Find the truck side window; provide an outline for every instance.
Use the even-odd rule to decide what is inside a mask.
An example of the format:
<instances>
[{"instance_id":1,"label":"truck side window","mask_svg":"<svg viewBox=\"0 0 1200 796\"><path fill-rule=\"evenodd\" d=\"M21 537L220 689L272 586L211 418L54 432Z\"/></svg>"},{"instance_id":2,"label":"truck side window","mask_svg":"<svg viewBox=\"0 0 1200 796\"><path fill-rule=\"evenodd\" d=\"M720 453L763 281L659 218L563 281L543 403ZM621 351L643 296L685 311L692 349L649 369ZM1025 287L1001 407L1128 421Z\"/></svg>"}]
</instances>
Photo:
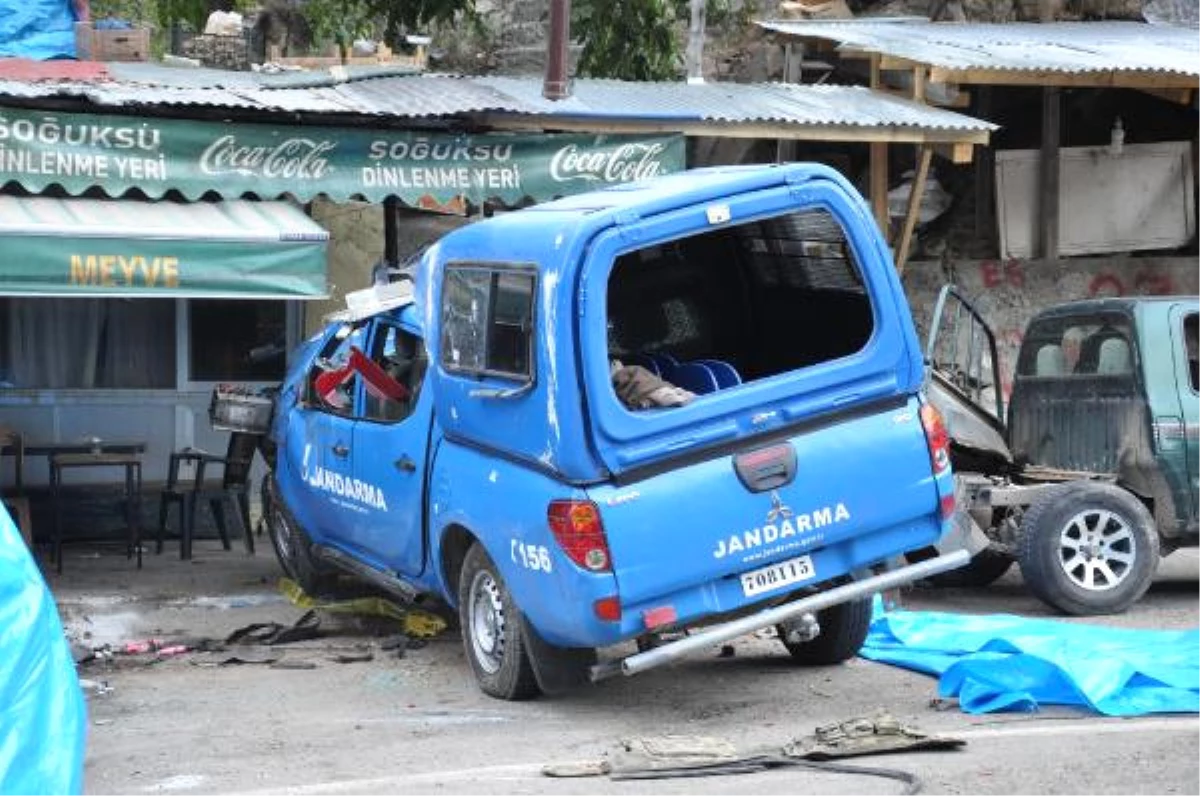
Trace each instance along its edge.
<instances>
[{"instance_id":1,"label":"truck side window","mask_svg":"<svg viewBox=\"0 0 1200 796\"><path fill-rule=\"evenodd\" d=\"M442 315L441 363L448 371L465 374L498 376L524 382L532 380L533 320L535 277L534 272L509 268L498 269L473 265L448 267L443 290Z\"/></svg>"},{"instance_id":2,"label":"truck side window","mask_svg":"<svg viewBox=\"0 0 1200 796\"><path fill-rule=\"evenodd\" d=\"M379 322L372 339L370 359L380 367L388 382L376 385L367 380L364 418L391 422L403 419L411 413L424 371L423 363L424 353L420 339L391 323Z\"/></svg>"},{"instance_id":3,"label":"truck side window","mask_svg":"<svg viewBox=\"0 0 1200 796\"><path fill-rule=\"evenodd\" d=\"M1193 313L1186 316L1183 321L1184 339L1189 371L1190 388L1195 392L1200 392L1200 341L1198 341L1198 321L1200 315Z\"/></svg>"},{"instance_id":4,"label":"truck side window","mask_svg":"<svg viewBox=\"0 0 1200 796\"><path fill-rule=\"evenodd\" d=\"M340 415L350 415L353 411L355 389L359 376L349 364L354 351L361 351L365 345L366 329L364 325L355 326L348 324L337 331L330 339L308 376L308 402L318 408Z\"/></svg>"}]
</instances>

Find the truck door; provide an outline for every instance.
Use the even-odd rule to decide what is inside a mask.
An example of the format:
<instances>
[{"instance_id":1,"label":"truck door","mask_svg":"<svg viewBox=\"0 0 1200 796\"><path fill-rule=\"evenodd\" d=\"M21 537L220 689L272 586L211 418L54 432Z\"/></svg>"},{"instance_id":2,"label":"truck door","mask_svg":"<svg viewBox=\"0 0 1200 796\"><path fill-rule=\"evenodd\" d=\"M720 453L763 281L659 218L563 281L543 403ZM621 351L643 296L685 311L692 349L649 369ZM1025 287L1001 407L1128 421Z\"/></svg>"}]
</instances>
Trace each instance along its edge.
<instances>
[{"instance_id":1,"label":"truck door","mask_svg":"<svg viewBox=\"0 0 1200 796\"><path fill-rule=\"evenodd\" d=\"M423 500L432 399L422 388L428 358L421 338L412 324L391 317L376 319L371 330L368 355L382 370L388 381L362 379L360 412L353 431L353 477L360 507L345 542L358 557L381 569L412 576L420 575L424 565Z\"/></svg>"},{"instance_id":2,"label":"truck door","mask_svg":"<svg viewBox=\"0 0 1200 796\"><path fill-rule=\"evenodd\" d=\"M333 338L316 362L309 380L309 399L303 439L289 440L291 456L298 457L297 471L304 482L302 489L310 500L311 521L304 526L311 531L315 540L341 544L353 523L358 507L347 488L352 478L352 435L354 419L358 408L358 388L361 377L350 365L353 353L366 347L367 326L362 323L348 326Z\"/></svg>"},{"instance_id":3,"label":"truck door","mask_svg":"<svg viewBox=\"0 0 1200 796\"><path fill-rule=\"evenodd\" d=\"M1197 369L1200 362L1200 345L1198 341L1198 322L1200 315L1192 308L1178 304L1171 311L1172 357L1175 364L1176 383L1185 442L1178 452L1184 453L1185 462L1178 462L1179 469L1187 474L1187 495L1176 495L1177 505L1189 507L1186 519L1194 528L1200 509L1197 504L1200 491L1200 474L1197 460L1200 455L1200 388Z\"/></svg>"}]
</instances>

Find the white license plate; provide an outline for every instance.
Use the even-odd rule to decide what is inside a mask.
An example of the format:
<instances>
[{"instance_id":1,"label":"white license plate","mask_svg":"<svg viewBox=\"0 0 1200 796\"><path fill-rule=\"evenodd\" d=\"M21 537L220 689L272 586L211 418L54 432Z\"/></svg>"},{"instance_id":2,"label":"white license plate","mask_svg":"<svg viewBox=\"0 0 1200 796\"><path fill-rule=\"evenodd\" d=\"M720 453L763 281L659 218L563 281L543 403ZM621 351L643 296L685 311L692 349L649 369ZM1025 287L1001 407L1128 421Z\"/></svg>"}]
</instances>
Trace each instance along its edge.
<instances>
[{"instance_id":1,"label":"white license plate","mask_svg":"<svg viewBox=\"0 0 1200 796\"><path fill-rule=\"evenodd\" d=\"M816 575L811 556L805 555L742 574L740 578L745 596L749 597L768 592L790 585L812 579Z\"/></svg>"}]
</instances>

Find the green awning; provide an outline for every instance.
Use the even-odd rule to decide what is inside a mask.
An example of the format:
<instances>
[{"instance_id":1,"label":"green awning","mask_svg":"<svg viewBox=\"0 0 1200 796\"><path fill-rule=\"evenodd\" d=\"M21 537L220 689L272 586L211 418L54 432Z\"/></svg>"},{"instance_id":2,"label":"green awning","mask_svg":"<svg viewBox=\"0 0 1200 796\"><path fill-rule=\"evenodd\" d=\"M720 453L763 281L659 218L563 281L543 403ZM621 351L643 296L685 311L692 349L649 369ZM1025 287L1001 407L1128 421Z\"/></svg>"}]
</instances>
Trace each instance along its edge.
<instances>
[{"instance_id":1,"label":"green awning","mask_svg":"<svg viewBox=\"0 0 1200 796\"><path fill-rule=\"evenodd\" d=\"M30 296L273 298L309 299L326 297L326 248L330 234L292 205L283 201L156 202L0 196L0 294Z\"/></svg>"}]
</instances>

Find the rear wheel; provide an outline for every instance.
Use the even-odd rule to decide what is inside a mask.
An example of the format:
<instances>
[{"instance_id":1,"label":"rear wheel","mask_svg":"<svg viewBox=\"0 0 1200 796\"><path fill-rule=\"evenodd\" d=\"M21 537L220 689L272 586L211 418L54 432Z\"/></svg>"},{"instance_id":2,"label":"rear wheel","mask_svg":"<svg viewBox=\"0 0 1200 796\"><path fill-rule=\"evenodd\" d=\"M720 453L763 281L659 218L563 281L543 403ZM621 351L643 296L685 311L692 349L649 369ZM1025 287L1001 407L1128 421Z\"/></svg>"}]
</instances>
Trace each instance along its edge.
<instances>
[{"instance_id":1,"label":"rear wheel","mask_svg":"<svg viewBox=\"0 0 1200 796\"><path fill-rule=\"evenodd\" d=\"M311 540L293 519L270 483L263 483L263 511L273 548L285 574L301 586L309 595L319 595L333 591L336 581L336 576L323 570L310 554Z\"/></svg>"},{"instance_id":2,"label":"rear wheel","mask_svg":"<svg viewBox=\"0 0 1200 796\"><path fill-rule=\"evenodd\" d=\"M843 662L855 656L863 645L868 634L872 611L872 598L867 597L829 607L818 612L816 617L821 633L811 640L792 644L786 640L784 630L780 628L779 637L794 660L804 665L829 665Z\"/></svg>"},{"instance_id":3,"label":"rear wheel","mask_svg":"<svg viewBox=\"0 0 1200 796\"><path fill-rule=\"evenodd\" d=\"M1122 612L1145 593L1152 581L1159 559L1159 539L1149 510L1132 493L1111 484L1078 481L1049 490L1030 506L1023 519L1020 549L1020 566L1028 587L1040 599L1063 612L1076 615L1093 615Z\"/></svg>"},{"instance_id":4,"label":"rear wheel","mask_svg":"<svg viewBox=\"0 0 1200 796\"><path fill-rule=\"evenodd\" d=\"M459 579L458 593L459 615L466 655L481 688L487 695L506 700L523 700L535 697L540 693L525 640L520 629L520 613L497 568L481 545L475 544L468 550Z\"/></svg>"}]
</instances>

